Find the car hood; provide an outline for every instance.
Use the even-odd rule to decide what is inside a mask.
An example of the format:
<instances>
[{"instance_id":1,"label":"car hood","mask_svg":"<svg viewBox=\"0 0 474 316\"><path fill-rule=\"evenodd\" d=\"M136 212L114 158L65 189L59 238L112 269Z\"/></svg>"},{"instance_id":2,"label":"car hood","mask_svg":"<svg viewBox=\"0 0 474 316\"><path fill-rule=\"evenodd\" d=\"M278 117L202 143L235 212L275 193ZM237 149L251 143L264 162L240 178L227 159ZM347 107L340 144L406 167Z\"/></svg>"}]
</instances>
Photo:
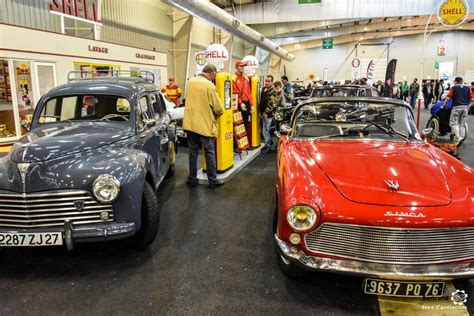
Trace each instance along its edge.
<instances>
[{"instance_id":1,"label":"car hood","mask_svg":"<svg viewBox=\"0 0 474 316\"><path fill-rule=\"evenodd\" d=\"M35 129L20 139L13 147L10 154L12 160L19 163L31 163L45 161L81 152L108 145L127 138L133 133L132 129L127 125L121 123L101 122L74 122L74 124L63 123L52 126L41 127Z\"/></svg>"},{"instance_id":2,"label":"car hood","mask_svg":"<svg viewBox=\"0 0 474 316\"><path fill-rule=\"evenodd\" d=\"M308 167L321 169L335 186L341 194L351 201L369 204L412 207L448 205L451 201L451 193L446 178L437 161L430 153L427 146L422 144L412 144L388 142L364 141L349 142L333 141L314 141L310 142L301 142L302 149L316 161L316 165ZM388 181L399 185L398 190L390 189Z\"/></svg>"}]
</instances>

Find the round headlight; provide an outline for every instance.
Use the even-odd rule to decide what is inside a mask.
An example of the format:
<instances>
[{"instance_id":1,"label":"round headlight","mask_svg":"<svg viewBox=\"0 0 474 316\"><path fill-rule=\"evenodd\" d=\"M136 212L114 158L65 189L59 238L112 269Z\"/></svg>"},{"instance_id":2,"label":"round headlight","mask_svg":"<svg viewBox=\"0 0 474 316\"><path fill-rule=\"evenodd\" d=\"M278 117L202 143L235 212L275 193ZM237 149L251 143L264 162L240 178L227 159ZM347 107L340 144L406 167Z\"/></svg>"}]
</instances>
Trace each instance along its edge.
<instances>
[{"instance_id":1,"label":"round headlight","mask_svg":"<svg viewBox=\"0 0 474 316\"><path fill-rule=\"evenodd\" d=\"M314 226L317 221L317 214L315 210L311 206L305 205L296 205L291 207L287 214L287 220L289 224L294 230L299 231L305 231L310 229Z\"/></svg>"},{"instance_id":2,"label":"round headlight","mask_svg":"<svg viewBox=\"0 0 474 316\"><path fill-rule=\"evenodd\" d=\"M340 112L336 114L336 121L346 121L347 119L346 113L345 115L343 112Z\"/></svg>"},{"instance_id":3,"label":"round headlight","mask_svg":"<svg viewBox=\"0 0 474 316\"><path fill-rule=\"evenodd\" d=\"M93 184L93 191L94 195L99 202L104 203L110 203L114 201L118 196L120 192L120 183L114 176L110 175L99 175L95 180Z\"/></svg>"}]
</instances>

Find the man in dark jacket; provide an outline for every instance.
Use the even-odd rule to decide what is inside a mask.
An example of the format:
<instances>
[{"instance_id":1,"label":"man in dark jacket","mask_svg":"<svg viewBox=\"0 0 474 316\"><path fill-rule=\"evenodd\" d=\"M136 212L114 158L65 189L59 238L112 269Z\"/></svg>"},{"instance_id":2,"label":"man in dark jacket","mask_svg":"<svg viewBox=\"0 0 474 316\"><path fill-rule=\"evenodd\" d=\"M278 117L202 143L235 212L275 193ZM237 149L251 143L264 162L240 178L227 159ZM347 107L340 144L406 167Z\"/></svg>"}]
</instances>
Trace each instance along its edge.
<instances>
[{"instance_id":1,"label":"man in dark jacket","mask_svg":"<svg viewBox=\"0 0 474 316\"><path fill-rule=\"evenodd\" d=\"M433 89L432 84L430 80L427 80L423 85L422 91L424 99L424 109L429 109L429 104L430 104L433 97Z\"/></svg>"},{"instance_id":2,"label":"man in dark jacket","mask_svg":"<svg viewBox=\"0 0 474 316\"><path fill-rule=\"evenodd\" d=\"M463 85L463 79L460 77L456 77L454 81L454 86L450 89L446 99L442 107L446 106L447 102L451 99L453 100L453 105L451 113L449 125L450 125L452 134L454 134L455 138L454 141L457 146L461 145L466 135L465 125L468 113L468 107L471 97L470 91L469 87Z\"/></svg>"},{"instance_id":3,"label":"man in dark jacket","mask_svg":"<svg viewBox=\"0 0 474 316\"><path fill-rule=\"evenodd\" d=\"M410 104L413 109L415 108L419 92L419 88L420 88L416 78L414 78L414 80L409 89L410 97Z\"/></svg>"},{"instance_id":4,"label":"man in dark jacket","mask_svg":"<svg viewBox=\"0 0 474 316\"><path fill-rule=\"evenodd\" d=\"M272 137L270 131L270 127L272 123L274 111L276 107L277 100L275 90L273 84L274 79L272 75L267 75L265 78L264 86L261 90L260 99L259 110L262 123L262 131L264 138L265 142L265 146L262 151L264 153L269 152L272 147Z\"/></svg>"}]
</instances>

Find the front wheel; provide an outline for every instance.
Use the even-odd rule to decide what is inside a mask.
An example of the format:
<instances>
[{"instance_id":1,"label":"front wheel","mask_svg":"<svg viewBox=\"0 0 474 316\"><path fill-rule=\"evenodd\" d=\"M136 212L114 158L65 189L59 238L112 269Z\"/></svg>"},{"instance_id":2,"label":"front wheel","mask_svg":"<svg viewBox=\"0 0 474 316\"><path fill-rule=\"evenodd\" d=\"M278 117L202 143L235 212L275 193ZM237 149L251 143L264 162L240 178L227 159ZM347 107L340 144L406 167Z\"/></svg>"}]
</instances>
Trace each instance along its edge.
<instances>
[{"instance_id":1,"label":"front wheel","mask_svg":"<svg viewBox=\"0 0 474 316\"><path fill-rule=\"evenodd\" d=\"M143 249L150 245L155 239L158 232L159 226L159 213L158 200L155 192L152 187L149 183L145 181L143 190L141 208L141 226L134 236L130 237L127 241L128 245L133 248L138 249Z\"/></svg>"},{"instance_id":2,"label":"front wheel","mask_svg":"<svg viewBox=\"0 0 474 316\"><path fill-rule=\"evenodd\" d=\"M426 127L427 129L431 129L431 130L427 136L428 137L434 141L435 141L439 134L440 133L439 120L437 117L431 117L428 121Z\"/></svg>"}]
</instances>

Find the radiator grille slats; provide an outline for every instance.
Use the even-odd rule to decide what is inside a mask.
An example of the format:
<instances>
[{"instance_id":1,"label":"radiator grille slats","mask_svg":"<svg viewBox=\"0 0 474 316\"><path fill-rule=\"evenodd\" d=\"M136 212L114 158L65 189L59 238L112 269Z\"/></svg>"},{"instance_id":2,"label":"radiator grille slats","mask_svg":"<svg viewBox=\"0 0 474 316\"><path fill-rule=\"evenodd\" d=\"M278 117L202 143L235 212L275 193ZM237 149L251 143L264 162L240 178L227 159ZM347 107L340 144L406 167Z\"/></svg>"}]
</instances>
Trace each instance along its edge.
<instances>
[{"instance_id":1,"label":"radiator grille slats","mask_svg":"<svg viewBox=\"0 0 474 316\"><path fill-rule=\"evenodd\" d=\"M306 235L304 239L307 248L313 252L364 261L392 264L426 264L443 263L470 259L474 259L474 228L428 229L403 229L384 227L329 223L323 223L318 229Z\"/></svg>"},{"instance_id":2,"label":"radiator grille slats","mask_svg":"<svg viewBox=\"0 0 474 316\"><path fill-rule=\"evenodd\" d=\"M79 225L108 222L113 221L114 217L112 205L104 205L99 203L86 191L51 191L42 193L30 194L0 193L0 228L38 228L63 226L65 221L69 220L75 225ZM105 211L108 215L108 219L102 220L100 215ZM82 208L75 206L83 204Z\"/></svg>"}]
</instances>

